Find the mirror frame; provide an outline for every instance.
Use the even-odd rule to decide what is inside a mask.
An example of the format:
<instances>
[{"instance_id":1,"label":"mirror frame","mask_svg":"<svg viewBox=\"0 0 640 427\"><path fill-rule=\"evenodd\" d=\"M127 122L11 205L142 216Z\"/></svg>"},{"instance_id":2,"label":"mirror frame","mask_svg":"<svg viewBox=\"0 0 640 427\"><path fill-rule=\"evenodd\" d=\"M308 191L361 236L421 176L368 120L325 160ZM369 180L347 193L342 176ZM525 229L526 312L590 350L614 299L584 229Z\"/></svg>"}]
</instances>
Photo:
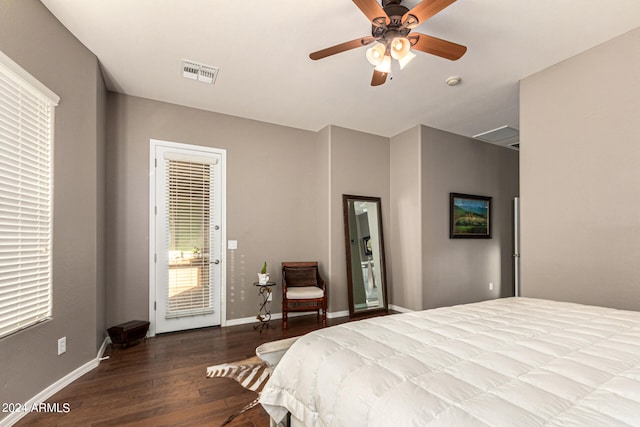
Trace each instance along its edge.
<instances>
[{"instance_id":1,"label":"mirror frame","mask_svg":"<svg viewBox=\"0 0 640 427\"><path fill-rule=\"evenodd\" d=\"M375 197L343 194L343 208L344 222L345 244L347 275L349 307L349 314L350 318L368 316L388 312L387 283L387 273L385 257L385 248L382 222L381 203L381 197ZM380 291L383 298L383 303L381 307L360 310L356 311L355 308L353 286L353 278L349 221L349 201L356 201L375 202L377 207L377 213L379 222L378 227L380 242L380 255L381 257L380 264L382 268L381 274L382 282Z\"/></svg>"}]
</instances>

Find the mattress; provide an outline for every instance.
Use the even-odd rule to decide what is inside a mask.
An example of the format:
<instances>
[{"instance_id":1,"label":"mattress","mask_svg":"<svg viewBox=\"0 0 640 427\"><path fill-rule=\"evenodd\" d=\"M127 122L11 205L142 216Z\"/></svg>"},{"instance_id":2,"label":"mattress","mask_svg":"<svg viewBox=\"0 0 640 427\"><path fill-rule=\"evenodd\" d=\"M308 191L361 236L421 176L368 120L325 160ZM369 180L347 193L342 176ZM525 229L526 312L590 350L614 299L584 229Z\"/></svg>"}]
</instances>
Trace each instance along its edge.
<instances>
[{"instance_id":1,"label":"mattress","mask_svg":"<svg viewBox=\"0 0 640 427\"><path fill-rule=\"evenodd\" d=\"M306 426L506 426L593 426L640 425L640 313L599 307L519 297L499 299L477 303L374 318L318 330L300 338L284 355L262 392L260 402L275 422L283 421L288 411Z\"/></svg>"}]
</instances>

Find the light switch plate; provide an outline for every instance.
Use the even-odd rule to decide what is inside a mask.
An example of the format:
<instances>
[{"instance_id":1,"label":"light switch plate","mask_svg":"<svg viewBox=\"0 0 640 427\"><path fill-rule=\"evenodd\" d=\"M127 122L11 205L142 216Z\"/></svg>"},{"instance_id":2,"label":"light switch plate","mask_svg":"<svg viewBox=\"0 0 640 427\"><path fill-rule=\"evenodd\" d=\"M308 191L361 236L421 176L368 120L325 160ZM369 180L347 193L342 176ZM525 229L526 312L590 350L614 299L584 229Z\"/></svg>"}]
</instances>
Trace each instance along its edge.
<instances>
[{"instance_id":1,"label":"light switch plate","mask_svg":"<svg viewBox=\"0 0 640 427\"><path fill-rule=\"evenodd\" d=\"M231 250L236 250L238 248L237 244L237 240L228 240L228 249Z\"/></svg>"},{"instance_id":2,"label":"light switch plate","mask_svg":"<svg viewBox=\"0 0 640 427\"><path fill-rule=\"evenodd\" d=\"M63 337L58 340L58 355L60 355L66 352L66 337Z\"/></svg>"}]
</instances>

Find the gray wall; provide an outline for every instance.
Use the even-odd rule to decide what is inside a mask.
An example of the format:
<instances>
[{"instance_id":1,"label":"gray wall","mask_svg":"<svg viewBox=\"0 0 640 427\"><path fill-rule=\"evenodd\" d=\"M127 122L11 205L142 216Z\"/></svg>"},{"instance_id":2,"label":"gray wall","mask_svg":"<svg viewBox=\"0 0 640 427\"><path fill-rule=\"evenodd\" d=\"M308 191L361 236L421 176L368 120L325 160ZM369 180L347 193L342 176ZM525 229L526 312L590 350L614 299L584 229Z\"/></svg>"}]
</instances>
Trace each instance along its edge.
<instances>
[{"instance_id":1,"label":"gray wall","mask_svg":"<svg viewBox=\"0 0 640 427\"><path fill-rule=\"evenodd\" d=\"M383 233L389 230L390 196L389 142L387 138L330 125L330 203L329 212L331 224L330 229L331 273L331 288L329 292L330 311L348 311L347 271L346 262L343 205L342 194L381 197Z\"/></svg>"},{"instance_id":2,"label":"gray wall","mask_svg":"<svg viewBox=\"0 0 640 427\"><path fill-rule=\"evenodd\" d=\"M392 304L401 308L417 310L478 301L513 295L512 199L518 195L518 151L480 142L425 126L418 126L391 138L391 184L392 218L391 258L393 269ZM493 197L493 223L492 239L449 239L449 196L451 192L481 195ZM494 283L494 290L489 290L489 282Z\"/></svg>"},{"instance_id":3,"label":"gray wall","mask_svg":"<svg viewBox=\"0 0 640 427\"><path fill-rule=\"evenodd\" d=\"M522 250L522 295L635 310L640 310L640 215L640 146L639 142L640 128L640 28L628 33L525 79L521 83L521 116Z\"/></svg>"},{"instance_id":4,"label":"gray wall","mask_svg":"<svg viewBox=\"0 0 640 427\"><path fill-rule=\"evenodd\" d=\"M96 349L103 340L104 332L100 313L103 300L98 294L99 261L102 231L99 194L96 190L105 184L100 172L102 139L100 127L105 123L101 118L101 101L104 87L96 58L57 21L38 0L1 0L0 5L0 49L62 98L56 110L54 156L53 287L53 319L49 321L0 340L0 402L16 402L25 401L96 356ZM57 339L63 336L67 336L67 353L57 356Z\"/></svg>"},{"instance_id":5,"label":"gray wall","mask_svg":"<svg viewBox=\"0 0 640 427\"><path fill-rule=\"evenodd\" d=\"M235 319L255 316L257 301L256 289L252 284L266 259L272 279L280 281L280 262L317 260L318 247L314 237L318 220L317 133L310 132L144 99L110 93L108 99L108 140L107 175L108 179L107 202L107 323L112 324L136 318L148 320L149 260L149 139L157 139L227 149L227 239L238 240L238 250L227 250L227 319ZM273 300L274 313L280 311L281 295L278 287Z\"/></svg>"},{"instance_id":6,"label":"gray wall","mask_svg":"<svg viewBox=\"0 0 640 427\"><path fill-rule=\"evenodd\" d=\"M148 319L148 173L149 139L153 138L228 149L228 238L238 240L239 250L228 251L227 280L227 320L239 319L254 316L256 301L253 276L266 258L274 280L280 281L279 262L286 260L320 260L323 275L329 282L329 312L340 313L348 310L342 194L351 194L381 197L388 258L389 302L400 307L419 309L512 295L511 199L518 193L518 154L514 151L482 143L426 127L417 127L391 139L333 126L314 133L129 96L109 94L109 130L107 212L108 243L107 256L108 325L134 318ZM448 192L464 192L494 196L494 237L490 240L449 240L448 233ZM281 296L276 294L272 311L279 312ZM494 282L495 289L489 292L488 283ZM260 199L268 201L258 209Z\"/></svg>"},{"instance_id":7,"label":"gray wall","mask_svg":"<svg viewBox=\"0 0 640 427\"><path fill-rule=\"evenodd\" d=\"M96 85L97 96L96 109L96 221L96 274L96 346L98 351L106 334L107 325L106 320L106 236L107 231L105 227L106 223L105 214L106 186L106 139L107 119L106 114L107 92L100 69L96 76L97 80Z\"/></svg>"},{"instance_id":8,"label":"gray wall","mask_svg":"<svg viewBox=\"0 0 640 427\"><path fill-rule=\"evenodd\" d=\"M518 151L472 140L467 138L421 125L422 191L423 284L422 309L473 302L513 295L513 236L512 201L518 194ZM449 194L452 192L492 197L492 239L449 239ZM490 281L494 284L493 291L488 290Z\"/></svg>"},{"instance_id":9,"label":"gray wall","mask_svg":"<svg viewBox=\"0 0 640 427\"><path fill-rule=\"evenodd\" d=\"M389 299L391 304L411 310L422 310L422 227L421 158L420 127L417 126L391 138L390 145L391 230L388 241L388 263L391 267L391 285L389 289Z\"/></svg>"},{"instance_id":10,"label":"gray wall","mask_svg":"<svg viewBox=\"0 0 640 427\"><path fill-rule=\"evenodd\" d=\"M316 216L317 220L315 238L316 238L317 256L321 276L327 280L333 276L331 261L331 239L326 236L330 236L331 224L330 208L331 202L330 188L331 182L331 170L330 166L331 144L331 127L327 126L318 132L317 136L316 157L317 171ZM330 295L333 292L328 291Z\"/></svg>"},{"instance_id":11,"label":"gray wall","mask_svg":"<svg viewBox=\"0 0 640 427\"><path fill-rule=\"evenodd\" d=\"M331 126L316 133L149 100L110 93L108 97L107 216L107 321L109 325L135 318L148 319L148 312L149 140L157 139L226 149L228 161L227 176L227 239L238 240L238 250L227 250L227 320L254 317L257 304L256 290L252 284L264 260L268 262L271 279L281 282L280 262L319 260L322 273L329 283L329 312L348 310L341 195L349 193L381 196L388 212L389 177L388 168L388 139L381 137ZM281 294L276 292L272 305L274 314L280 311Z\"/></svg>"}]
</instances>

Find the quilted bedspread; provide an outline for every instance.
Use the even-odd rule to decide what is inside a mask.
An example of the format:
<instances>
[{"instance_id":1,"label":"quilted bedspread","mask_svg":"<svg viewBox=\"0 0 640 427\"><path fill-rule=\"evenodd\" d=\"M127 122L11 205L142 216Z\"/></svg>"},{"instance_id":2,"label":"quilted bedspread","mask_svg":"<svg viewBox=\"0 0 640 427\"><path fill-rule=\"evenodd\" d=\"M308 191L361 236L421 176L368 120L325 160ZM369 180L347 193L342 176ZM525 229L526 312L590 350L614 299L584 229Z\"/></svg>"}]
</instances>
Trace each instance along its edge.
<instances>
[{"instance_id":1,"label":"quilted bedspread","mask_svg":"<svg viewBox=\"0 0 640 427\"><path fill-rule=\"evenodd\" d=\"M272 418L279 422L289 412L307 426L378 426L383 427L404 426L595 426L640 425L640 313L583 305L525 298L505 298L477 303L374 318L318 330L299 339L283 357L263 391L260 401Z\"/></svg>"}]
</instances>

